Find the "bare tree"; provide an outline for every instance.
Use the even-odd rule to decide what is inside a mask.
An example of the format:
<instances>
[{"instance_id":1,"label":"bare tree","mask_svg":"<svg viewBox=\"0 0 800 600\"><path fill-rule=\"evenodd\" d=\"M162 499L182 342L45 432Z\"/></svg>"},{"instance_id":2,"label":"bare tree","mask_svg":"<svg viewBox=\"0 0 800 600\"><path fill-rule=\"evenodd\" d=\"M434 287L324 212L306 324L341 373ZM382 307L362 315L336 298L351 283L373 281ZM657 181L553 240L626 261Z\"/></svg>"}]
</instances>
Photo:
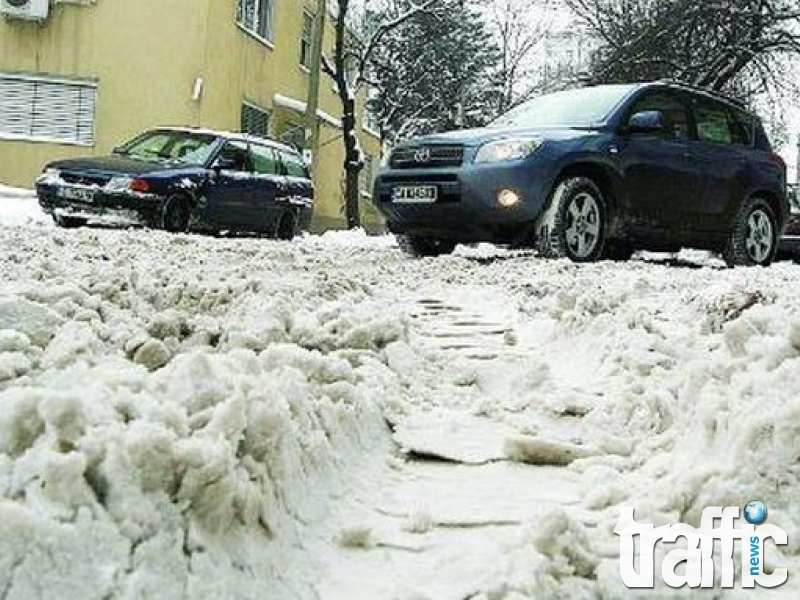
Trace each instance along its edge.
<instances>
[{"instance_id":1,"label":"bare tree","mask_svg":"<svg viewBox=\"0 0 800 600\"><path fill-rule=\"evenodd\" d=\"M488 20L496 36L500 57L500 67L498 76L501 93L498 103L498 113L502 113L527 100L539 89L539 84L531 70L533 55L539 50L547 32L549 19L544 9L546 2L542 0L483 0L482 4L486 7Z\"/></svg>"},{"instance_id":2,"label":"bare tree","mask_svg":"<svg viewBox=\"0 0 800 600\"><path fill-rule=\"evenodd\" d=\"M727 90L745 97L766 90L774 83L779 61L787 56L800 56L800 0L716 0L700 2L693 0L566 0L567 4L581 17L600 41L601 46L593 66L593 78L599 82L619 82L669 78L716 90Z\"/></svg>"},{"instance_id":3,"label":"bare tree","mask_svg":"<svg viewBox=\"0 0 800 600\"><path fill-rule=\"evenodd\" d=\"M432 9L441 0L423 0L411 3L410 7L402 11L393 10L394 4L387 4L382 11L384 18L378 22L371 20L359 23L353 16L358 9L354 0L335 0L338 11L336 19L334 52L332 57L323 56L323 70L333 79L342 107L342 123L345 151L344 165L345 179L345 209L347 225L350 229L359 227L361 223L359 205L359 176L365 161L356 132L357 128L356 99L361 87L368 82L368 67L371 57L379 48L385 36L422 12Z\"/></svg>"}]
</instances>

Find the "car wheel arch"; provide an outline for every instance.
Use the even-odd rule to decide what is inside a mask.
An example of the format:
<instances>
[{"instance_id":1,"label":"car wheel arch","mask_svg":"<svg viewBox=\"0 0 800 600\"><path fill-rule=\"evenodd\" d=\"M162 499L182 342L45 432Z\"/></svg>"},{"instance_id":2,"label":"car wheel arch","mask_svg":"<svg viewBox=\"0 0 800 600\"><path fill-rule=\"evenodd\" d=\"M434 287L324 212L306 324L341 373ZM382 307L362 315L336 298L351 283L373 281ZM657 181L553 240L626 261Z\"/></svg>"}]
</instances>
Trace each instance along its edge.
<instances>
[{"instance_id":1,"label":"car wheel arch","mask_svg":"<svg viewBox=\"0 0 800 600\"><path fill-rule=\"evenodd\" d=\"M753 199L760 199L766 202L772 210L779 223L779 227L783 225L788 217L788 213L786 208L780 198L776 193L766 190L756 190L745 196L745 201Z\"/></svg>"},{"instance_id":2,"label":"car wheel arch","mask_svg":"<svg viewBox=\"0 0 800 600\"><path fill-rule=\"evenodd\" d=\"M563 166L553 181L548 197L552 199L554 192L564 180L574 177L584 177L590 179L597 185L601 192L606 205L606 219L609 225L614 225L613 221L618 215L618 192L619 187L618 176L611 166L597 162L587 161L576 161Z\"/></svg>"}]
</instances>

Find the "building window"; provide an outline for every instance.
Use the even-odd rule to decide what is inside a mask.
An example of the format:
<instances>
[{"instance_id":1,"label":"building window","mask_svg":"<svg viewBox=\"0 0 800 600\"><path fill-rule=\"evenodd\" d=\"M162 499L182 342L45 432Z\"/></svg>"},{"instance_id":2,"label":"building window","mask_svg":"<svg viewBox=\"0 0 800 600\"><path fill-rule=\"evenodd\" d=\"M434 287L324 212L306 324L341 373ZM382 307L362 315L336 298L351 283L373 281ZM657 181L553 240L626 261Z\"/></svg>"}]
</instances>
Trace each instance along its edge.
<instances>
[{"instance_id":1,"label":"building window","mask_svg":"<svg viewBox=\"0 0 800 600\"><path fill-rule=\"evenodd\" d=\"M273 41L273 16L274 0L238 0L237 21L243 28L261 38L269 41Z\"/></svg>"},{"instance_id":2,"label":"building window","mask_svg":"<svg viewBox=\"0 0 800 600\"><path fill-rule=\"evenodd\" d=\"M244 133L265 138L269 136L270 113L262 108L247 102L242 103L241 118L241 125L240 130Z\"/></svg>"},{"instance_id":3,"label":"building window","mask_svg":"<svg viewBox=\"0 0 800 600\"><path fill-rule=\"evenodd\" d=\"M304 11L303 16L303 26L300 43L300 63L303 67L311 69L311 63L312 43L314 27L314 15Z\"/></svg>"},{"instance_id":4,"label":"building window","mask_svg":"<svg viewBox=\"0 0 800 600\"><path fill-rule=\"evenodd\" d=\"M37 76L25 76L0 73L0 137L27 139L87 145L94 144L95 112L97 92L97 84Z\"/></svg>"}]
</instances>

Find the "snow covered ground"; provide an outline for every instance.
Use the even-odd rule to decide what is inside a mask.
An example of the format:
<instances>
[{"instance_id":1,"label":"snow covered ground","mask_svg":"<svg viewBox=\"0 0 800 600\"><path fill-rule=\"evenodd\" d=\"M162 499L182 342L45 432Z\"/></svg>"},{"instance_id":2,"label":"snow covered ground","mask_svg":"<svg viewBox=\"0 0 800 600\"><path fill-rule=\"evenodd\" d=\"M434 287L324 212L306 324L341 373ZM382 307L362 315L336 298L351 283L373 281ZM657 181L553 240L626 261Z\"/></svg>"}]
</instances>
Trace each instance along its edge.
<instances>
[{"instance_id":1,"label":"snow covered ground","mask_svg":"<svg viewBox=\"0 0 800 600\"><path fill-rule=\"evenodd\" d=\"M36 202L34 192L30 190L10 187L0 184L0 224L7 226L34 224L52 224L52 219L43 213Z\"/></svg>"},{"instance_id":2,"label":"snow covered ground","mask_svg":"<svg viewBox=\"0 0 800 600\"><path fill-rule=\"evenodd\" d=\"M800 268L788 262L765 269L726 270L703 253L582 266L484 246L434 260L407 260L391 240L344 232L283 243L256 239L221 239L138 230L54 229L23 192L0 195L0 597L9 600L42 598L441 599L743 597L800 597L800 485ZM790 581L777 591L628 591L619 579L619 540L612 532L623 506L634 506L639 522L698 524L704 506L742 506L753 498L767 502L771 521L789 532L789 549L769 551L770 565L789 565Z\"/></svg>"}]
</instances>

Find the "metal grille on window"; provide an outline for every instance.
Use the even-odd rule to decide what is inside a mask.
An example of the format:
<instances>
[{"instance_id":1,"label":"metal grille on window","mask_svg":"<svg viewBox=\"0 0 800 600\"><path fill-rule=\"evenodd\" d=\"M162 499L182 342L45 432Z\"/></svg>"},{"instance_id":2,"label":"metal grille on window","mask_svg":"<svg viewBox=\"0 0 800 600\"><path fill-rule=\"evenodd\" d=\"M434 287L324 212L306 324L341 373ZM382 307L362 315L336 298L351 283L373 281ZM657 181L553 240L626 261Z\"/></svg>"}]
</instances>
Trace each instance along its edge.
<instances>
[{"instance_id":1,"label":"metal grille on window","mask_svg":"<svg viewBox=\"0 0 800 600\"><path fill-rule=\"evenodd\" d=\"M0 74L0 137L15 137L90 145L94 143L95 112L97 91L96 85L37 77L17 76Z\"/></svg>"},{"instance_id":2,"label":"metal grille on window","mask_svg":"<svg viewBox=\"0 0 800 600\"><path fill-rule=\"evenodd\" d=\"M248 134L266 138L269 134L270 113L248 103L242 104L241 121L241 131Z\"/></svg>"},{"instance_id":3,"label":"metal grille on window","mask_svg":"<svg viewBox=\"0 0 800 600\"><path fill-rule=\"evenodd\" d=\"M305 137L305 128L301 125L295 123L287 122L284 125L280 134L280 141L299 149L304 147Z\"/></svg>"}]
</instances>

